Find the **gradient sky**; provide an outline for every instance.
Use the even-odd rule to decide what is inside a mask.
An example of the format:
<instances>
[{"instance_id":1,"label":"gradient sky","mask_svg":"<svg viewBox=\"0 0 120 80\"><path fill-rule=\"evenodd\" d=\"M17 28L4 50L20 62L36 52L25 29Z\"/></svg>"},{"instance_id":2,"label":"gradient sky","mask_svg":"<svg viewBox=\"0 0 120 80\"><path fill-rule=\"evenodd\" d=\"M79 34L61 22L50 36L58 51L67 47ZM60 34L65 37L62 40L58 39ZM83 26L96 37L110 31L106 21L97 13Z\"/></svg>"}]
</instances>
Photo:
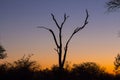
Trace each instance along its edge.
<instances>
[{"instance_id":1,"label":"gradient sky","mask_svg":"<svg viewBox=\"0 0 120 80\"><path fill-rule=\"evenodd\" d=\"M8 55L8 56L7 60L11 61L19 59L25 54L34 54L33 58L41 64L41 65L46 67L55 64L57 64L57 55L54 49L56 47L52 38L52 35L48 32L42 29L39 29L35 27L38 26L44 26L52 29L56 31L56 27L49 13L53 13L60 24L62 22L64 13L65 13L70 16L66 22L64 26L63 35L64 41L66 41L75 28L82 25L86 15L85 13L85 9L88 9L90 17L89 18L89 22L86 28L73 37L69 46L69 49L67 57L67 61L71 62L71 64L77 63L86 62L90 61L95 62L108 69L108 70L112 70L114 58L120 51L120 38L118 37L118 33L120 30L120 13L119 11L110 13L108 13L105 4L108 0L0 0L0 44L2 44L7 51Z\"/></svg>"}]
</instances>

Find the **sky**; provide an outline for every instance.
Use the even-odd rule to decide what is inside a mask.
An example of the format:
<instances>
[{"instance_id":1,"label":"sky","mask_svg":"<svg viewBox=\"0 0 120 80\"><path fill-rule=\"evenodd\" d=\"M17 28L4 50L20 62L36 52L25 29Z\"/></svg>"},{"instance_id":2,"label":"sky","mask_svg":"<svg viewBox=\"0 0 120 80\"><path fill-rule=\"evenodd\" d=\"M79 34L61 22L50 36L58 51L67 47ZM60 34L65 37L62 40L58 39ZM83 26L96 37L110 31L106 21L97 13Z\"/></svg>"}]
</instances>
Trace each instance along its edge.
<instances>
[{"instance_id":1,"label":"sky","mask_svg":"<svg viewBox=\"0 0 120 80\"><path fill-rule=\"evenodd\" d=\"M63 35L64 44L76 27L81 27L84 22L86 16L85 11L87 9L90 15L88 21L89 22L84 29L74 36L70 42L67 57L67 61L72 64L79 64L83 62L95 62L101 65L102 66L107 68L107 70L112 71L113 69L115 57L120 51L120 38L118 34L120 30L120 22L119 24L120 18L120 13L119 11L113 12L107 12L107 8L105 4L108 0L0 0L0 44L5 48L8 55L7 61L12 61L20 59L25 53L26 57L29 54L34 54L33 59L40 63L43 67L47 67L57 63L58 61L57 57L58 58L57 54L54 50L55 46L54 41L51 34L47 31L42 29L37 28L37 26L44 26L53 29L57 35L57 28L50 14L53 13L59 24L63 21L63 16L65 12L68 16L70 16L67 20L63 28Z\"/></svg>"}]
</instances>

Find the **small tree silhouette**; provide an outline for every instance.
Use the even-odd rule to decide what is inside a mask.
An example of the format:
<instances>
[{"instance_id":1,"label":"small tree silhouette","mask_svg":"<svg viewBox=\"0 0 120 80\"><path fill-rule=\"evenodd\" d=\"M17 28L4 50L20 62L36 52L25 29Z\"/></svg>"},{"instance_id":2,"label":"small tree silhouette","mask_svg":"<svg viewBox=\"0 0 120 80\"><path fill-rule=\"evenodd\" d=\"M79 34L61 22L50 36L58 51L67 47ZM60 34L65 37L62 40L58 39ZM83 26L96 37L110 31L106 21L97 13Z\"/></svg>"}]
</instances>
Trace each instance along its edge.
<instances>
[{"instance_id":1,"label":"small tree silhouette","mask_svg":"<svg viewBox=\"0 0 120 80\"><path fill-rule=\"evenodd\" d=\"M59 66L60 69L63 69L66 59L66 57L68 49L68 45L74 35L83 29L86 25L87 23L88 25L88 21L87 21L89 16L88 13L87 9L86 11L86 17L84 22L82 26L81 27L77 27L73 32L71 36L69 38L65 44L64 49L64 53L63 51L63 47L62 34L63 26L68 18L69 16L68 17L65 13L64 15L64 19L62 23L60 24L62 25L59 25L56 19L53 14L51 14L52 18L56 25L58 29L59 33L58 36L59 34L59 38L57 39L55 34L53 30L49 28L42 26L38 26L38 28L42 28L48 30L52 35L57 48L55 48L55 50L58 54L58 58ZM60 41L57 41L58 40Z\"/></svg>"},{"instance_id":2,"label":"small tree silhouette","mask_svg":"<svg viewBox=\"0 0 120 80\"><path fill-rule=\"evenodd\" d=\"M14 61L14 65L16 69L16 70L20 70L20 68L22 72L22 70L35 71L39 69L39 65L36 65L36 61L31 61L31 56L32 58L33 54L31 54L26 57L25 55L20 59L16 61Z\"/></svg>"},{"instance_id":3,"label":"small tree silhouette","mask_svg":"<svg viewBox=\"0 0 120 80\"><path fill-rule=\"evenodd\" d=\"M115 57L114 65L115 67L115 71L117 74L120 73L120 54L116 54L118 55Z\"/></svg>"},{"instance_id":4,"label":"small tree silhouette","mask_svg":"<svg viewBox=\"0 0 120 80\"><path fill-rule=\"evenodd\" d=\"M19 58L16 62L15 60L14 63L13 63L11 68L9 70L9 75L8 73L10 80L35 80L33 79L34 77L34 73L38 71L39 70L40 70L39 64L38 66L36 63L36 61L32 61L31 59L32 55L25 56L25 54L20 60Z\"/></svg>"},{"instance_id":5,"label":"small tree silhouette","mask_svg":"<svg viewBox=\"0 0 120 80\"><path fill-rule=\"evenodd\" d=\"M120 54L117 54L117 57L116 55L114 63L115 69L114 70L116 74L115 76L115 80L120 80Z\"/></svg>"},{"instance_id":6,"label":"small tree silhouette","mask_svg":"<svg viewBox=\"0 0 120 80\"><path fill-rule=\"evenodd\" d=\"M7 54L4 52L6 51L0 44L0 59L3 59L7 57Z\"/></svg>"}]
</instances>

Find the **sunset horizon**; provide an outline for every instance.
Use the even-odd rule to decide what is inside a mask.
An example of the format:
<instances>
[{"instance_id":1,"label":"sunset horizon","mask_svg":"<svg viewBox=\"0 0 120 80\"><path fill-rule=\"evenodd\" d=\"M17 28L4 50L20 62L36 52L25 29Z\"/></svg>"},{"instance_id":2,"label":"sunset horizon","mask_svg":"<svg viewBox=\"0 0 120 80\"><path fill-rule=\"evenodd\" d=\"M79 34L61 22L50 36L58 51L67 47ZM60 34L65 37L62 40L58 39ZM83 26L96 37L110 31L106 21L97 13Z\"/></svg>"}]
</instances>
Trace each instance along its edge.
<instances>
[{"instance_id":1,"label":"sunset horizon","mask_svg":"<svg viewBox=\"0 0 120 80\"><path fill-rule=\"evenodd\" d=\"M94 1L86 0L75 1L71 0L59 0L61 1L55 0L50 1L46 0L1 0L0 3L0 11L1 9L0 18L0 45L2 45L6 51L5 53L7 53L7 58L0 60L0 63L8 62L12 63L20 59L24 56L29 56L27 55L33 54L33 55L30 60L36 61L38 65L39 64L42 69L48 68L52 68L53 65L58 65L60 68L60 65L65 66L64 63L64 56L65 50L67 50L66 59L65 57L65 62L68 62L71 67L74 67L71 65L76 64L80 64L88 62L93 62L97 64L106 71L111 74L115 74L115 58L120 52L120 38L119 34L120 30L120 12L118 11L109 12L107 9L106 2L109 0L92 0ZM61 64L60 63L60 55L58 54L62 54L61 63ZM63 31L59 32L59 31L61 27ZM62 44L59 39L62 38ZM53 31L55 35L55 37L54 38ZM61 32L61 37L59 36ZM63 27L62 27L62 23L63 23ZM71 35L75 35L71 37ZM58 24L56 22L57 20ZM55 39L56 36L56 41ZM68 46L67 44L68 41Z\"/></svg>"}]
</instances>

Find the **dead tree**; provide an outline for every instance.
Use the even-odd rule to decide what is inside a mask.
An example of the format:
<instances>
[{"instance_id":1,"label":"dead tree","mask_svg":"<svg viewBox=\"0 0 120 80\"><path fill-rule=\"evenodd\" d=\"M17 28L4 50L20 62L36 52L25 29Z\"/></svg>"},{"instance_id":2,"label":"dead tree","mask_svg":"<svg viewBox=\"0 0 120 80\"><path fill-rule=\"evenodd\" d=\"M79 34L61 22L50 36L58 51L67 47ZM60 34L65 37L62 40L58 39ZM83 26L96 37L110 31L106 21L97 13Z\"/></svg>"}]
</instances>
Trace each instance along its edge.
<instances>
[{"instance_id":1,"label":"dead tree","mask_svg":"<svg viewBox=\"0 0 120 80\"><path fill-rule=\"evenodd\" d=\"M58 61L60 70L61 69L63 69L66 59L66 57L68 49L68 45L70 42L73 36L80 31L86 26L87 23L88 25L88 19L89 15L87 9L86 12L86 17L84 22L82 26L80 27L75 28L75 29L71 35L68 39L66 43L65 42L65 46L63 46L62 35L63 26L68 18L70 17L65 14L64 15L64 19L62 23L61 24L60 26L58 23L58 22L55 17L54 14L51 14L52 18L56 25L58 29L59 33L58 35L59 35L58 39L59 38L58 40L53 30L49 28L42 26L38 26L38 28L42 28L49 31L52 35L55 43L56 47L54 50L56 51L58 55Z\"/></svg>"}]
</instances>

